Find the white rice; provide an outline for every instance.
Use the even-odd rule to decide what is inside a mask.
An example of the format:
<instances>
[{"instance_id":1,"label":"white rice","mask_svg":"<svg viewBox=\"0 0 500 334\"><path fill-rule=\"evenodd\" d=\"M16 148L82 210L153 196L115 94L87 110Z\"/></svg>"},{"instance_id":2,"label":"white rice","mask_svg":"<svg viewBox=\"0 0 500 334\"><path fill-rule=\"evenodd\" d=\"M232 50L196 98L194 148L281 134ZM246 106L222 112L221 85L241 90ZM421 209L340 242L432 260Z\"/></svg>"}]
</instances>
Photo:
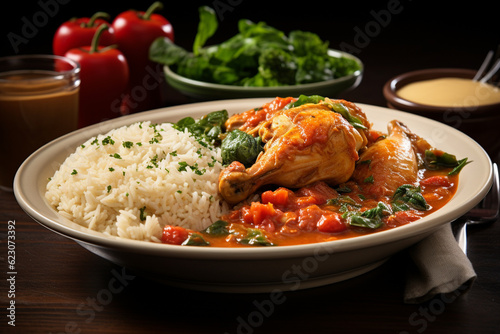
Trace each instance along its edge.
<instances>
[{"instance_id":1,"label":"white rice","mask_svg":"<svg viewBox=\"0 0 500 334\"><path fill-rule=\"evenodd\" d=\"M63 216L90 229L114 236L138 240L160 242L164 225L176 225L195 230L202 230L215 221L229 209L218 194L218 177L223 167L220 149L202 145L187 132L176 131L169 123L155 125L148 122L141 122L113 130L106 134L91 138L66 159L47 184L46 200Z\"/></svg>"}]
</instances>

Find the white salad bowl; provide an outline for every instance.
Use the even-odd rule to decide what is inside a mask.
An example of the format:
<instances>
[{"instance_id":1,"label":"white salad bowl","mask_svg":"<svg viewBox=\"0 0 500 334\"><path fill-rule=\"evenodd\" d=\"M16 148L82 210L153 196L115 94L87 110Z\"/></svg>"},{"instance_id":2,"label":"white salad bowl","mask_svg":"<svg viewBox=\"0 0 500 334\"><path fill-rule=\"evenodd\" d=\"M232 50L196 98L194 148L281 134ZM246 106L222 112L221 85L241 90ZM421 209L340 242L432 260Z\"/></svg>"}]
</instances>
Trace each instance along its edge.
<instances>
[{"instance_id":1,"label":"white salad bowl","mask_svg":"<svg viewBox=\"0 0 500 334\"><path fill-rule=\"evenodd\" d=\"M492 176L491 161L483 149L471 138L451 127L429 119L407 113L380 107L358 104L363 109L374 128L385 132L387 123L395 118L402 121L414 132L428 140L433 146L456 155L458 159L468 157L471 162L461 171L460 180L456 194L443 208L415 222L389 230L353 238L306 245L245 248L225 248L169 245L111 237L85 228L61 216L46 200L44 195L47 182L67 156L89 138L122 126L141 121L150 121L156 123L173 122L187 116L198 117L212 111L226 109L230 114L242 112L269 102L269 97L205 102L159 109L123 117L81 129L52 141L32 154L19 168L14 183L15 196L24 211L36 221L51 230L75 241L88 250L118 265L126 267L137 274L175 286L207 291L230 292L270 292L276 290L295 290L319 286L337 282L368 272L380 265L394 254L416 243L432 233L441 226L460 217L477 204L486 194L491 184Z\"/></svg>"}]
</instances>

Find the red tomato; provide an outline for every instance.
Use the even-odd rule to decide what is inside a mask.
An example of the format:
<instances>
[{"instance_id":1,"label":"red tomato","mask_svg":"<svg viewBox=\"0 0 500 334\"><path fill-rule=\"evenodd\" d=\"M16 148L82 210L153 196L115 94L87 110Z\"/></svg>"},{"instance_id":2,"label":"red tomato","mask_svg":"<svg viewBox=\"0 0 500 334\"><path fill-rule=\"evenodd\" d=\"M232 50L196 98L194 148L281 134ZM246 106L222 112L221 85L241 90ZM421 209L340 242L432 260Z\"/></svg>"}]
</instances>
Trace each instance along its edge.
<instances>
[{"instance_id":1,"label":"red tomato","mask_svg":"<svg viewBox=\"0 0 500 334\"><path fill-rule=\"evenodd\" d=\"M252 128L258 125L259 123L269 119L274 115L276 111L282 110L286 105L297 100L296 98L290 97L285 98L277 97L272 101L263 105L261 108L253 109L243 112L242 116L245 122L240 128L242 130Z\"/></svg>"},{"instance_id":2,"label":"red tomato","mask_svg":"<svg viewBox=\"0 0 500 334\"><path fill-rule=\"evenodd\" d=\"M447 187L451 186L452 183L447 176L431 176L421 181L421 185L438 186L443 187Z\"/></svg>"},{"instance_id":3,"label":"red tomato","mask_svg":"<svg viewBox=\"0 0 500 334\"><path fill-rule=\"evenodd\" d=\"M108 13L98 12L89 18L74 18L62 24L55 33L53 40L53 54L63 56L71 49L90 45L98 27L103 24L110 24L105 20L109 18ZM101 46L108 46L116 43L114 35L114 29L110 26L108 30L104 31L100 37L99 44Z\"/></svg>"},{"instance_id":4,"label":"red tomato","mask_svg":"<svg viewBox=\"0 0 500 334\"><path fill-rule=\"evenodd\" d=\"M318 222L317 227L318 231L328 233L335 233L340 232L346 230L346 224L342 220L341 215L335 212L326 212L325 212Z\"/></svg>"},{"instance_id":5,"label":"red tomato","mask_svg":"<svg viewBox=\"0 0 500 334\"><path fill-rule=\"evenodd\" d=\"M155 39L159 37L166 37L173 41L174 37L173 28L169 21L164 17L158 14L152 13L156 10L162 8L161 2L154 2L146 12L131 10L126 11L118 15L112 23L118 47L124 54L129 64L130 70L130 81L128 97L124 106L127 111L124 113L131 113L156 108L162 106L162 97L165 81L161 66L149 60L149 50L150 46Z\"/></svg>"},{"instance_id":6,"label":"red tomato","mask_svg":"<svg viewBox=\"0 0 500 334\"><path fill-rule=\"evenodd\" d=\"M120 116L119 108L121 104L121 98L126 89L129 78L129 74L127 62L122 53L117 48L102 47L98 46L99 34L103 32L107 26L103 24L98 30L92 46L86 46L69 50L64 56L78 62L81 67L80 72L79 115L78 126L82 127L115 117Z\"/></svg>"},{"instance_id":7,"label":"red tomato","mask_svg":"<svg viewBox=\"0 0 500 334\"><path fill-rule=\"evenodd\" d=\"M162 237L162 242L167 244L171 244L180 245L189 237L189 231L186 229L182 227L178 226L166 225L163 230Z\"/></svg>"},{"instance_id":8,"label":"red tomato","mask_svg":"<svg viewBox=\"0 0 500 334\"><path fill-rule=\"evenodd\" d=\"M275 205L285 206L288 202L289 196L294 194L293 193L292 191L285 188L278 188L277 190L273 191L267 191L263 193L262 192L261 199L263 204L271 203Z\"/></svg>"},{"instance_id":9,"label":"red tomato","mask_svg":"<svg viewBox=\"0 0 500 334\"><path fill-rule=\"evenodd\" d=\"M408 224L409 223L417 220L421 218L421 216L410 210L406 211L398 211L396 212L388 218L387 222L387 226L392 227L396 227Z\"/></svg>"},{"instance_id":10,"label":"red tomato","mask_svg":"<svg viewBox=\"0 0 500 334\"><path fill-rule=\"evenodd\" d=\"M273 203L263 204L257 202L253 202L251 205L250 209L252 216L252 224L257 225L261 225L263 221L267 218L274 217L272 216L277 216L277 213L272 204Z\"/></svg>"},{"instance_id":11,"label":"red tomato","mask_svg":"<svg viewBox=\"0 0 500 334\"><path fill-rule=\"evenodd\" d=\"M315 205L311 205L306 207L299 210L298 213L298 225L301 230L308 231L313 231L317 229L317 223L321 218L323 214L323 210Z\"/></svg>"}]
</instances>

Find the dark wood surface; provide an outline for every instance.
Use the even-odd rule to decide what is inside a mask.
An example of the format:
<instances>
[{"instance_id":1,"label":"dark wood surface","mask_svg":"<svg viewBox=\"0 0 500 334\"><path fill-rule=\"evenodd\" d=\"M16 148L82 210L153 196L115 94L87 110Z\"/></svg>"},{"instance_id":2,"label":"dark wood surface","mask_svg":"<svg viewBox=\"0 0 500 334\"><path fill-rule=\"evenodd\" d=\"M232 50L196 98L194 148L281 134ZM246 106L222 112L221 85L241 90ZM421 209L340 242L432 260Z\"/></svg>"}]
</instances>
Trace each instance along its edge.
<instances>
[{"instance_id":1,"label":"dark wood surface","mask_svg":"<svg viewBox=\"0 0 500 334\"><path fill-rule=\"evenodd\" d=\"M478 276L471 290L446 296L440 296L420 305L404 304L403 299L407 253L401 252L380 267L364 275L339 283L317 288L285 293L279 303L269 304L269 294L222 294L199 292L169 287L140 277L89 252L74 242L42 227L23 212L12 193L0 192L0 277L0 333L273 333L444 333L500 333L500 222L469 228L469 257ZM372 2L368 5L331 3L325 7L314 1L300 4L299 8L267 6L262 2L233 1L232 10L226 12L222 34L230 32L238 18L261 19L284 30L297 29L317 32L335 48L344 42L358 47L357 54L365 63L366 71L361 86L341 97L357 102L385 106L382 85L393 76L411 70L434 67L478 68L488 50L495 48L499 41L497 18L487 1L482 1L460 5L453 1L438 8L435 1L398 1L401 11L390 16L385 26L380 25L365 42L356 44L356 33L376 24L374 13L380 13L395 1ZM70 5L60 5L59 10L29 43L21 45L19 53L49 52L50 36L58 24L73 16L85 16L102 9L114 15L124 9L140 6L140 2L124 2L123 7L91 1L75 1ZM203 3L210 5L213 1L195 1L167 5L164 14L173 22L178 43L189 47L196 30L197 16L196 7ZM9 27L3 26L3 32L20 32L24 16L30 20L40 7L23 8L22 4L14 4L16 9L11 15ZM15 286L9 284L7 232L9 223L15 221ZM15 300L15 327L8 326L9 300ZM169 105L189 102L173 91L169 95ZM2 48L2 53L16 54L8 45ZM491 133L491 141L500 141L499 133ZM498 153L492 152L492 160L500 162ZM15 298L8 297L10 288L15 288Z\"/></svg>"}]
</instances>

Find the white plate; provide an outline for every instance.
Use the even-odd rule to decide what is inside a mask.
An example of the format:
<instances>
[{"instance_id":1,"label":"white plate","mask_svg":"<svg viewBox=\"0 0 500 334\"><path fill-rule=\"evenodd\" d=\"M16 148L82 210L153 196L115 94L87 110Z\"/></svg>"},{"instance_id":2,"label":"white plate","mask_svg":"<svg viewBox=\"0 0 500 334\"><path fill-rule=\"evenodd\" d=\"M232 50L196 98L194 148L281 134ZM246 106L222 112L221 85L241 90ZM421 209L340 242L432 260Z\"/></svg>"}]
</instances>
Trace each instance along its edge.
<instances>
[{"instance_id":1,"label":"white plate","mask_svg":"<svg viewBox=\"0 0 500 334\"><path fill-rule=\"evenodd\" d=\"M375 128L385 132L387 123L395 118L402 121L414 132L428 140L433 146L454 154L460 159L466 157L473 161L462 170L457 192L453 199L443 208L416 222L390 230L354 238L309 245L245 248L185 247L122 239L108 236L84 228L60 216L47 202L44 197L46 183L68 155L89 138L127 124L147 120L157 123L174 121L187 116L197 117L216 110L227 109L230 114L242 112L267 103L270 99L257 98L206 102L159 109L131 115L94 125L74 132L52 141L32 154L18 170L14 183L14 192L17 200L25 212L42 225L64 236L72 239L90 251L117 264L153 279L177 286L209 291L240 292L268 292L274 289L293 290L319 286L344 280L366 272L378 266L395 253L423 239L443 224L453 221L475 206L486 194L492 182L492 166L488 155L474 140L453 128L438 122L410 114L380 107L358 104L365 112Z\"/></svg>"}]
</instances>

